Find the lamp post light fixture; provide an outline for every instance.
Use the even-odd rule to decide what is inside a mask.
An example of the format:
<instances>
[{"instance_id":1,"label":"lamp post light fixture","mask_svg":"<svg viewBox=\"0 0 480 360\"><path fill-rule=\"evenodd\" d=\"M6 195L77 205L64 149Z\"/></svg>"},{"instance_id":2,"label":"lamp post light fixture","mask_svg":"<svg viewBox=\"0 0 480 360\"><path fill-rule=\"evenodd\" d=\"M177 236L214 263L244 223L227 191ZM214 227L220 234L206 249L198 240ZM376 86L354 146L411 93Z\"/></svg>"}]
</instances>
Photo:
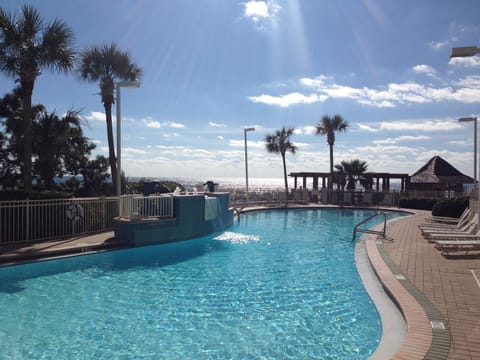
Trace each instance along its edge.
<instances>
[{"instance_id":1,"label":"lamp post light fixture","mask_svg":"<svg viewBox=\"0 0 480 360\"><path fill-rule=\"evenodd\" d=\"M116 194L120 199L121 193L121 90L119 90L123 87L138 88L140 85L139 81L133 80L135 81L121 81L116 83L116 117L117 139L117 157L116 180Z\"/></svg>"},{"instance_id":2,"label":"lamp post light fixture","mask_svg":"<svg viewBox=\"0 0 480 360\"><path fill-rule=\"evenodd\" d=\"M480 193L478 188L477 177L477 126L478 118L476 117L463 117L458 119L459 122L474 122L474 190L476 190L476 192L478 199L478 222L480 228Z\"/></svg>"},{"instance_id":3,"label":"lamp post light fixture","mask_svg":"<svg viewBox=\"0 0 480 360\"><path fill-rule=\"evenodd\" d=\"M475 172L474 176L475 180L474 187L477 191L477 202L478 226L480 229L480 192L477 185L476 162L477 148L476 150L477 138L477 118L462 118L458 121L466 122L470 121L474 121L475 130L474 139L475 146L474 161L474 172ZM451 58L460 57L469 57L474 56L480 53L480 49L476 46L469 46L467 47L462 47L452 48L450 56Z\"/></svg>"},{"instance_id":4,"label":"lamp post light fixture","mask_svg":"<svg viewBox=\"0 0 480 360\"><path fill-rule=\"evenodd\" d=\"M460 57L470 57L480 53L480 48L479 48L475 46L470 46L466 47L460 47L452 48L451 51L450 56L451 58Z\"/></svg>"},{"instance_id":5,"label":"lamp post light fixture","mask_svg":"<svg viewBox=\"0 0 480 360\"><path fill-rule=\"evenodd\" d=\"M247 132L254 131L255 131L255 128L253 127L249 127L251 128L244 128L244 137L245 155L245 161L246 187L246 195L248 200L248 193L249 189L248 182L248 167L247 148Z\"/></svg>"}]
</instances>

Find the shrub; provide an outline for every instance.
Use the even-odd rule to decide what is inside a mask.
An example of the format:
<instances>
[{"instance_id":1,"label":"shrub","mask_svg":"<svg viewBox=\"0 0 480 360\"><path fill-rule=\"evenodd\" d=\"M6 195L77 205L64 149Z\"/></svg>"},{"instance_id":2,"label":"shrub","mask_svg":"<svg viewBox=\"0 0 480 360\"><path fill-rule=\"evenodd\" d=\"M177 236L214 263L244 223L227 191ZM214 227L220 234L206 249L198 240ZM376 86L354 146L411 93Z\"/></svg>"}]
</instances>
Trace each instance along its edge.
<instances>
[{"instance_id":1,"label":"shrub","mask_svg":"<svg viewBox=\"0 0 480 360\"><path fill-rule=\"evenodd\" d=\"M404 208L414 209L425 210L432 210L437 201L436 199L429 199L413 198L411 199L400 199L399 202L399 207Z\"/></svg>"},{"instance_id":2,"label":"shrub","mask_svg":"<svg viewBox=\"0 0 480 360\"><path fill-rule=\"evenodd\" d=\"M445 199L438 201L432 209L432 215L435 216L458 217L460 217L463 212L469 205L469 199L464 197L463 198Z\"/></svg>"}]
</instances>

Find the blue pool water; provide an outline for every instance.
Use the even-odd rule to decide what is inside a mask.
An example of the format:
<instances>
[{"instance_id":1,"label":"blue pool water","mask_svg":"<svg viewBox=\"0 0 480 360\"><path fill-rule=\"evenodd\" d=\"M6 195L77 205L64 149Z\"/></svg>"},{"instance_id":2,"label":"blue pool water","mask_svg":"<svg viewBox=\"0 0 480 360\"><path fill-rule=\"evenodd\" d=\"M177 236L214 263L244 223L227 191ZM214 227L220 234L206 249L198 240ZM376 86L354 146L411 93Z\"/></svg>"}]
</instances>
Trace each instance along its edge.
<instances>
[{"instance_id":1,"label":"blue pool water","mask_svg":"<svg viewBox=\"0 0 480 360\"><path fill-rule=\"evenodd\" d=\"M323 209L316 210L274 211L249 213L241 216L240 222L223 233L178 243L145 247L4 268L0 269L0 346L2 358L23 359L342 359L365 359L376 349L382 333L380 318L362 285L354 263L353 226L373 212L360 210Z\"/></svg>"}]
</instances>

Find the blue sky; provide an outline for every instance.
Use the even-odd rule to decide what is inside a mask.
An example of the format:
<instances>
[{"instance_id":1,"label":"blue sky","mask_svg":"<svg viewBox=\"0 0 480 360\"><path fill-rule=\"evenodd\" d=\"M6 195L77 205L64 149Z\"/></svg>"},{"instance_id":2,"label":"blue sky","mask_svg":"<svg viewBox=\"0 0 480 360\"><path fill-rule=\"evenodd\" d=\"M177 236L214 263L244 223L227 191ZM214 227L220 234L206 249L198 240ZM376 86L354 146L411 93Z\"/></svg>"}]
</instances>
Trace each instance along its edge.
<instances>
[{"instance_id":1,"label":"blue sky","mask_svg":"<svg viewBox=\"0 0 480 360\"><path fill-rule=\"evenodd\" d=\"M338 135L335 146L335 163L356 158L366 161L370 171L413 173L434 155L440 155L467 175L473 174L473 123L458 123L458 117L480 115L480 56L458 59L449 59L450 47L480 45L480 2L476 0L343 0L277 0L273 1L183 0L87 0L67 1L40 0L26 2L37 8L45 20L60 18L73 28L78 49L115 41L144 71L140 88L122 90L122 166L127 176L210 178L245 176L243 127L255 127L257 131L248 133L249 176L254 177L282 177L281 157L266 152L263 138L283 126L294 126L297 130L292 139L298 147L297 155L287 155L288 171L329 171L329 155L325 137L314 136L314 127L324 115L341 114L350 124L349 132ZM70 109L81 110L88 125L84 132L97 144L96 154L107 155L106 127L97 84L84 83L75 75L52 74L46 71L37 80L33 100L61 114ZM13 89L13 81L1 76L0 96ZM17 1L2 1L4 8L16 13L22 4Z\"/></svg>"}]
</instances>

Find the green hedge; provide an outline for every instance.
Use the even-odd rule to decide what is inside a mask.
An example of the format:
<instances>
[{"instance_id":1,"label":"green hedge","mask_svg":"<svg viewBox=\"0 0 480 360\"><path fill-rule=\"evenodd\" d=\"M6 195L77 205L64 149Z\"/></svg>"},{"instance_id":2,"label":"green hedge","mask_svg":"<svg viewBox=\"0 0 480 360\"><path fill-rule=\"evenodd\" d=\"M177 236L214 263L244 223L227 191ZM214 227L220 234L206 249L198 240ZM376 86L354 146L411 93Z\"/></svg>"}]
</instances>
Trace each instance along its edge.
<instances>
[{"instance_id":1,"label":"green hedge","mask_svg":"<svg viewBox=\"0 0 480 360\"><path fill-rule=\"evenodd\" d=\"M432 208L432 215L435 216L460 217L463 212L469 205L469 199L465 197L461 198L445 199L438 201L436 205Z\"/></svg>"},{"instance_id":2,"label":"green hedge","mask_svg":"<svg viewBox=\"0 0 480 360\"><path fill-rule=\"evenodd\" d=\"M399 207L404 208L412 209L427 210L432 210L435 205L438 201L435 199L427 199L417 198L413 198L411 199L400 199L399 202Z\"/></svg>"}]
</instances>

